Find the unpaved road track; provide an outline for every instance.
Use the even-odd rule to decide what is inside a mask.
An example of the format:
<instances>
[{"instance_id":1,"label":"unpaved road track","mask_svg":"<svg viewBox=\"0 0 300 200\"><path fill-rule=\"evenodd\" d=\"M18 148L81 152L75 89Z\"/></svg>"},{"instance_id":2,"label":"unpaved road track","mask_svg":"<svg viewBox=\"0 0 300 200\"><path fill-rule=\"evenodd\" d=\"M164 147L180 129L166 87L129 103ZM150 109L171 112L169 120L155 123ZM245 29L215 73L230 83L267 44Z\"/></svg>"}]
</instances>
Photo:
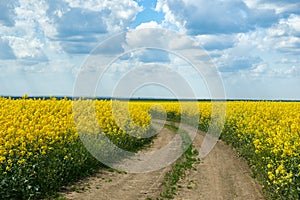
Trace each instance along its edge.
<instances>
[{"instance_id":1,"label":"unpaved road track","mask_svg":"<svg viewBox=\"0 0 300 200\"><path fill-rule=\"evenodd\" d=\"M222 141L218 141L212 151L203 159L201 163L196 166L197 170L188 172L186 177L179 183L182 187L178 191L178 195L173 199L184 200L209 200L222 199L226 200L239 199L247 200L264 199L262 195L261 188L251 176L251 171L243 159L239 158L233 149ZM111 200L121 200L126 199L130 200L151 198L156 199L159 195L162 189L161 185L164 175L171 167L167 167L153 172L143 173L131 173L125 174L123 173L111 172L105 169L100 170L96 176L82 181L81 184L90 185L82 192L68 192L63 195L68 199L79 199L85 200L89 199L94 200L100 199ZM151 146L147 151L151 151L159 149L167 144L174 137L174 133L164 128L158 135ZM194 141L194 145L198 147L202 144L204 133L198 133ZM182 128L189 130L187 125Z\"/></svg>"},{"instance_id":2,"label":"unpaved road track","mask_svg":"<svg viewBox=\"0 0 300 200\"><path fill-rule=\"evenodd\" d=\"M244 159L238 157L236 152L229 146L222 141L218 141L210 153L206 157L202 159L200 164L196 166L197 171L189 171L185 179L181 181L182 187L178 192L178 194L175 199L196 200L234 200L232 199L241 200L253 200L264 199L260 185L252 178L251 174L252 174ZM199 136L195 138L194 144L201 144L203 136Z\"/></svg>"},{"instance_id":3,"label":"unpaved road track","mask_svg":"<svg viewBox=\"0 0 300 200\"><path fill-rule=\"evenodd\" d=\"M64 193L64 195L67 199L82 200L131 200L142 199L144 200L148 197L155 199L155 197L159 196L161 189L161 184L163 180L165 173L170 170L170 166L152 172L142 173L133 173L123 174L125 173L112 172L106 169L102 169L93 177L92 177L80 182L78 186L83 185L89 185L84 192L72 192ZM167 129L163 129L157 136L150 147L145 150L150 151L154 151L159 149L163 147L169 143L173 138L175 134Z\"/></svg>"}]
</instances>

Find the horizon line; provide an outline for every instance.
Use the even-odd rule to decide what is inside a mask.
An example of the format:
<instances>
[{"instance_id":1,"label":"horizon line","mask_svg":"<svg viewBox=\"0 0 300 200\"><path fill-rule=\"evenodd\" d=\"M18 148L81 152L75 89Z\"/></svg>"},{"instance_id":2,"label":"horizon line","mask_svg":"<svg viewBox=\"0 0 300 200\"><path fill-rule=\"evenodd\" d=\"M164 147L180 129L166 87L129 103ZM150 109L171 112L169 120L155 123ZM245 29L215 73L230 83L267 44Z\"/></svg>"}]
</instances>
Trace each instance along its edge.
<instances>
[{"instance_id":1,"label":"horizon line","mask_svg":"<svg viewBox=\"0 0 300 200\"><path fill-rule=\"evenodd\" d=\"M191 98L179 98L159 97L98 97L74 96L70 96L64 95L66 96L60 95L31 95L33 96L28 96L25 98L32 99L46 99L55 98L59 100L64 98L69 99L85 99L106 100L130 100L137 101L141 100L148 101L266 101L287 102L300 102L300 100L298 99L269 99L249 98L224 98L226 99L218 98L195 98L197 99ZM0 95L1 99L2 98L21 99L24 98L24 94L23 96L16 95L14 96L6 95Z\"/></svg>"}]
</instances>

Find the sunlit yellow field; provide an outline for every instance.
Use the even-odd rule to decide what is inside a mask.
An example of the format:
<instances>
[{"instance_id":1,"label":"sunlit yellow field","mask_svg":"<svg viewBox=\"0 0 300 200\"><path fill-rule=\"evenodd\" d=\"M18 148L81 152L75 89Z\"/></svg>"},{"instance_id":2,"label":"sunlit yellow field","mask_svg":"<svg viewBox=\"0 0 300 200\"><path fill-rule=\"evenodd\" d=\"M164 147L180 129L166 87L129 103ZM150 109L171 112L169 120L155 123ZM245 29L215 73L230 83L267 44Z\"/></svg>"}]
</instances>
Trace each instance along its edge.
<instances>
[{"instance_id":1,"label":"sunlit yellow field","mask_svg":"<svg viewBox=\"0 0 300 200\"><path fill-rule=\"evenodd\" d=\"M151 140L141 136L151 129L147 128L150 122L150 116L141 104L132 108L129 116L122 110L126 110L125 104L117 106L116 112L112 113L111 105L113 101L95 101L88 100L80 101L75 107L72 101L67 99L57 100L54 97L48 100L38 99L26 99L26 98L14 100L10 99L0 98L0 176L0 199L23 198L36 197L58 189L62 185L81 176L86 172L98 167L99 163L86 149L81 142L79 136L80 131L96 134L95 123L95 119L91 119L92 114L96 112L96 121L97 125L108 138L121 148L126 150L133 151ZM112 157L114 155L104 155ZM117 117L116 121L113 115Z\"/></svg>"},{"instance_id":2,"label":"sunlit yellow field","mask_svg":"<svg viewBox=\"0 0 300 200\"><path fill-rule=\"evenodd\" d=\"M270 195L276 198L298 199L300 192L300 134L300 103L286 102L229 102L227 105L227 112L225 128L223 129L222 138L226 141L230 143L239 150L240 154L248 160L258 178L263 182Z\"/></svg>"},{"instance_id":3,"label":"sunlit yellow field","mask_svg":"<svg viewBox=\"0 0 300 200\"><path fill-rule=\"evenodd\" d=\"M62 185L81 176L85 172L100 165L94 157L90 155L80 141L80 133L104 134L119 147L130 151L134 151L149 142L151 138L144 137L151 129L151 113L165 113L169 120L179 120L183 114L193 116L200 113L199 126L201 130L207 131L210 123L212 102L199 102L198 110L192 109L186 109L184 114L181 109L183 104L188 108L191 103L186 101L181 104L177 102L139 102L135 101L128 103L119 101L101 100L82 100L75 103L67 99L56 100L54 97L48 100L23 98L15 100L7 98L0 98L0 199L10 198L29 197L36 198L50 191L55 191ZM300 103L292 102L255 102L240 101L226 103L226 119L221 138L236 148L240 154L247 159L255 174L272 197L285 196L287 199L297 197L300 191L300 109Z\"/></svg>"}]
</instances>

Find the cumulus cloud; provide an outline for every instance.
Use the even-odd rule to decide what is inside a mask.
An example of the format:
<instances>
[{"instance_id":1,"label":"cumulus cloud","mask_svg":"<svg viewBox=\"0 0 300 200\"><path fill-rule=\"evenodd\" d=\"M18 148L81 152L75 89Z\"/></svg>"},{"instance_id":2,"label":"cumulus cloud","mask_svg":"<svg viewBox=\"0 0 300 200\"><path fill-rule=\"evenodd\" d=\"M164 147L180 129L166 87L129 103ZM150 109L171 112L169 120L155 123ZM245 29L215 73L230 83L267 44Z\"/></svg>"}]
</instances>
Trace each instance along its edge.
<instances>
[{"instance_id":1,"label":"cumulus cloud","mask_svg":"<svg viewBox=\"0 0 300 200\"><path fill-rule=\"evenodd\" d=\"M15 14L14 9L17 3L17 1L5 0L1 0L0 3L0 11L1 9L0 18L0 26L2 23L2 25L10 27L15 25Z\"/></svg>"},{"instance_id":2,"label":"cumulus cloud","mask_svg":"<svg viewBox=\"0 0 300 200\"><path fill-rule=\"evenodd\" d=\"M171 0L159 0L157 9L165 12L168 20L172 23L178 23L183 25L189 34L197 35L200 34L220 34L218 33L226 34L246 32L253 30L257 27L269 27L278 20L274 9L250 9L243 1L233 0L220 2L216 0L207 2L202 0L197 2L190 0L185 1L181 0L169 1Z\"/></svg>"},{"instance_id":3,"label":"cumulus cloud","mask_svg":"<svg viewBox=\"0 0 300 200\"><path fill-rule=\"evenodd\" d=\"M105 39L114 32L118 31L125 30L130 22L133 21L136 15L141 9L135 1L129 0L120 2L116 1L72 1L64 0L28 1L24 0L14 1L7 1L5 0L0 2L0 8L3 12L0 13L1 58L6 59L15 57L15 61L26 66L33 65L55 59L69 59L71 54L87 54L100 42ZM116 52L122 49L121 44L113 45L113 44L104 49L106 53Z\"/></svg>"},{"instance_id":4,"label":"cumulus cloud","mask_svg":"<svg viewBox=\"0 0 300 200\"><path fill-rule=\"evenodd\" d=\"M204 49L209 51L216 50L221 50L230 48L234 47L237 41L235 36L233 35L219 34L217 35L200 35L196 36L196 38L201 45L202 45Z\"/></svg>"},{"instance_id":5,"label":"cumulus cloud","mask_svg":"<svg viewBox=\"0 0 300 200\"><path fill-rule=\"evenodd\" d=\"M0 36L0 59L5 59L3 60L10 59L14 59L16 58L12 49L7 40L3 40ZM4 50L1 50L2 49Z\"/></svg>"},{"instance_id":6,"label":"cumulus cloud","mask_svg":"<svg viewBox=\"0 0 300 200\"><path fill-rule=\"evenodd\" d=\"M18 59L19 58L23 59L26 58L30 58L41 57L42 54L43 56L43 44L37 39L33 39L18 37L9 37L10 41L10 44L13 49L14 53Z\"/></svg>"},{"instance_id":7,"label":"cumulus cloud","mask_svg":"<svg viewBox=\"0 0 300 200\"><path fill-rule=\"evenodd\" d=\"M141 9L136 2L129 0L120 2L112 1L78 1L56 2L48 1L49 5L48 14L52 16L54 20L54 23L57 29L57 33L54 39L60 41L60 44L65 52L73 54L87 54L104 38L103 35L110 33L126 30L130 22L132 22L137 14Z\"/></svg>"},{"instance_id":8,"label":"cumulus cloud","mask_svg":"<svg viewBox=\"0 0 300 200\"><path fill-rule=\"evenodd\" d=\"M58 37L61 38L68 38L74 36L85 36L89 37L92 35L101 34L106 32L106 27L101 18L102 14L98 12L86 10L76 8L72 8L74 9L71 9L63 15L57 23L58 23Z\"/></svg>"},{"instance_id":9,"label":"cumulus cloud","mask_svg":"<svg viewBox=\"0 0 300 200\"><path fill-rule=\"evenodd\" d=\"M174 66L181 74L190 73L180 59L175 54L169 53L163 50L170 50L182 55L186 55L186 59L196 61L208 75L210 60L201 47L205 49L224 77L225 82L229 80L236 83L246 82L250 77L258 80L268 77L275 81L279 78L292 77L295 82L299 83L300 25L300 0L240 0L214 1L174 0L157 0L156 6L147 0L142 1L128 0L121 1L115 0L47 0L43 1L35 0L18 0L14 1L0 0L0 66L3 73L9 72L11 78L14 72L19 72L19 79L23 73L69 73L74 75L90 52L94 50L90 55L96 58L100 57L105 61L114 59L121 54L125 54L118 59L123 64L127 62L129 68L136 64L146 65L155 63ZM94 72L99 65L96 59L87 70ZM182 35L177 34L173 35L169 31L162 32L160 28L164 28L179 31ZM128 30L110 42L105 42L110 36ZM134 48L140 51L130 52ZM154 45L157 49L150 49ZM193 80L192 75L188 78Z\"/></svg>"},{"instance_id":10,"label":"cumulus cloud","mask_svg":"<svg viewBox=\"0 0 300 200\"><path fill-rule=\"evenodd\" d=\"M93 11L102 13L102 17L106 24L107 28L110 32L123 30L125 28L133 21L138 13L138 12L142 11L142 7L140 7L136 1L130 0L125 0L121 1L115 0L91 0L87 1L75 0L65 0L69 8L76 8L80 9Z\"/></svg>"},{"instance_id":11,"label":"cumulus cloud","mask_svg":"<svg viewBox=\"0 0 300 200\"><path fill-rule=\"evenodd\" d=\"M168 52L164 50L152 49L145 49L143 50L142 51L140 56L139 54L139 61L140 61L144 63L169 63L170 61L169 54Z\"/></svg>"},{"instance_id":12,"label":"cumulus cloud","mask_svg":"<svg viewBox=\"0 0 300 200\"><path fill-rule=\"evenodd\" d=\"M260 41L266 46L270 46L271 49L274 49L280 52L286 53L289 54L299 55L300 51L300 24L299 26L300 17L299 15L291 14L288 18L284 18L280 20L277 24L275 24L264 32L265 36L264 40Z\"/></svg>"},{"instance_id":13,"label":"cumulus cloud","mask_svg":"<svg viewBox=\"0 0 300 200\"><path fill-rule=\"evenodd\" d=\"M74 8L64 14L57 22L57 30L58 34L56 37L57 40L61 41L61 44L64 50L69 53L89 53L93 47L97 44L97 34L102 34L107 33L106 26L103 22L101 12L98 12Z\"/></svg>"},{"instance_id":14,"label":"cumulus cloud","mask_svg":"<svg viewBox=\"0 0 300 200\"><path fill-rule=\"evenodd\" d=\"M251 57L245 56L243 57L231 57L231 58L227 60L225 59L220 62L222 62L218 67L218 69L222 72L233 72L245 70L250 70L256 67L262 60L260 57Z\"/></svg>"},{"instance_id":15,"label":"cumulus cloud","mask_svg":"<svg viewBox=\"0 0 300 200\"><path fill-rule=\"evenodd\" d=\"M138 27L137 29L133 30L130 31L126 33L126 45L130 47L131 46L133 46L137 48L140 47L150 47L155 46L158 48L166 49L171 50L182 50L200 48L199 44L193 37L185 35L180 34L177 32L169 30L158 28L143 28L143 29Z\"/></svg>"},{"instance_id":16,"label":"cumulus cloud","mask_svg":"<svg viewBox=\"0 0 300 200\"><path fill-rule=\"evenodd\" d=\"M274 9L276 13L281 15L281 17L288 17L290 13L300 14L300 2L297 0L288 0L284 1L278 0L245 0L247 3L247 5L252 5L251 7L261 8L265 9L266 8L270 8Z\"/></svg>"},{"instance_id":17,"label":"cumulus cloud","mask_svg":"<svg viewBox=\"0 0 300 200\"><path fill-rule=\"evenodd\" d=\"M297 55L299 55L300 51L300 38L298 37L283 37L281 41L277 42L276 46L277 50L282 52L285 53L291 53Z\"/></svg>"},{"instance_id":18,"label":"cumulus cloud","mask_svg":"<svg viewBox=\"0 0 300 200\"><path fill-rule=\"evenodd\" d=\"M167 32L166 31L162 31L166 33L162 34L162 32L160 29L156 29L148 28L146 29L139 29L130 31L127 33L126 34L126 46L127 44L130 48L132 46L137 48L150 47L154 45L152 44L157 44L162 48L166 49L168 47L169 41L165 40Z\"/></svg>"},{"instance_id":19,"label":"cumulus cloud","mask_svg":"<svg viewBox=\"0 0 300 200\"><path fill-rule=\"evenodd\" d=\"M266 64L260 64L258 65L251 70L251 74L253 74L255 76L262 75L260 74L265 74L266 71L267 73L268 67Z\"/></svg>"},{"instance_id":20,"label":"cumulus cloud","mask_svg":"<svg viewBox=\"0 0 300 200\"><path fill-rule=\"evenodd\" d=\"M156 21L149 21L151 22L146 22L142 23L135 28L135 29L139 29L152 28L162 28L162 25L157 23Z\"/></svg>"},{"instance_id":21,"label":"cumulus cloud","mask_svg":"<svg viewBox=\"0 0 300 200\"><path fill-rule=\"evenodd\" d=\"M47 8L45 2L36 1L34 2L30 2L22 0L17 1L19 2L11 1L7 2L6 6L12 5L9 2L15 2L14 7L11 7L12 11L10 11L12 20L14 18L14 22L13 26L7 27L0 27L0 34L5 43L2 42L0 51L5 52L14 58L15 60L14 66L20 64L26 66L33 65L39 63L48 62L48 58L45 53L44 49L47 44L44 32L51 29L45 27L47 21L45 9Z\"/></svg>"},{"instance_id":22,"label":"cumulus cloud","mask_svg":"<svg viewBox=\"0 0 300 200\"><path fill-rule=\"evenodd\" d=\"M289 36L294 36L299 37L300 35L300 25L299 20L300 22L300 17L299 15L291 14L288 18L284 19L282 19L276 24L269 29L268 32L272 37Z\"/></svg>"}]
</instances>

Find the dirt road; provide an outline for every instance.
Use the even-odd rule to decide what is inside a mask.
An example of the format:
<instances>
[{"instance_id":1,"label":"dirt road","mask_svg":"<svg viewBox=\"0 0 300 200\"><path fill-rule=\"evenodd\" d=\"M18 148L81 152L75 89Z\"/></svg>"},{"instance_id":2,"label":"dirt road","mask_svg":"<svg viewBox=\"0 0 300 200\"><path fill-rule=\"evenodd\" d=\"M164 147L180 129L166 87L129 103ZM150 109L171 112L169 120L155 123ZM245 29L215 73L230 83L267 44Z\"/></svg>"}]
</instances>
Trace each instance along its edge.
<instances>
[{"instance_id":1,"label":"dirt road","mask_svg":"<svg viewBox=\"0 0 300 200\"><path fill-rule=\"evenodd\" d=\"M160 194L161 188L161 184L163 180L165 173L170 170L170 166L152 172L142 173L119 173L115 171L111 171L106 169L101 169L95 176L82 181L75 187L86 186L84 191L79 193L74 191L70 192L64 193L64 195L67 199L82 200L130 200L151 198L154 199ZM169 143L173 138L175 134L167 129L162 129L154 140L150 147L145 151L154 151L160 149Z\"/></svg>"},{"instance_id":2,"label":"dirt road","mask_svg":"<svg viewBox=\"0 0 300 200\"><path fill-rule=\"evenodd\" d=\"M234 200L232 199L241 200L253 200L264 199L260 185L251 177L251 172L244 159L240 158L233 149L222 141L218 141L211 152L205 157L197 167L197 171L190 171L185 179L180 182L182 188L178 190L178 194L175 199L196 200L211 200L209 199L218 200ZM201 138L197 137L195 143L197 144Z\"/></svg>"},{"instance_id":3,"label":"dirt road","mask_svg":"<svg viewBox=\"0 0 300 200\"><path fill-rule=\"evenodd\" d=\"M227 200L236 199L264 199L259 185L255 182L251 176L251 172L245 161L237 156L236 152L222 141L218 141L212 151L203 159L201 163L196 166L197 170L188 172L187 176L179 183L181 187L178 191L178 195L174 199L195 200L201 199L208 200L223 199ZM65 193L64 196L68 199L91 199L96 200L107 199L117 200L126 199L130 200L151 198L156 199L159 195L162 189L161 185L164 175L171 167L167 167L153 172L143 173L128 173L128 174L113 172L106 170L101 170L95 177L84 180L82 184L88 185L85 191L80 193L76 192ZM174 137L174 133L164 128L158 135L149 149L151 151L159 149L167 144ZM194 146L200 146L203 140L204 133L198 133L194 141ZM189 126L183 126L184 129L189 130Z\"/></svg>"}]
</instances>

